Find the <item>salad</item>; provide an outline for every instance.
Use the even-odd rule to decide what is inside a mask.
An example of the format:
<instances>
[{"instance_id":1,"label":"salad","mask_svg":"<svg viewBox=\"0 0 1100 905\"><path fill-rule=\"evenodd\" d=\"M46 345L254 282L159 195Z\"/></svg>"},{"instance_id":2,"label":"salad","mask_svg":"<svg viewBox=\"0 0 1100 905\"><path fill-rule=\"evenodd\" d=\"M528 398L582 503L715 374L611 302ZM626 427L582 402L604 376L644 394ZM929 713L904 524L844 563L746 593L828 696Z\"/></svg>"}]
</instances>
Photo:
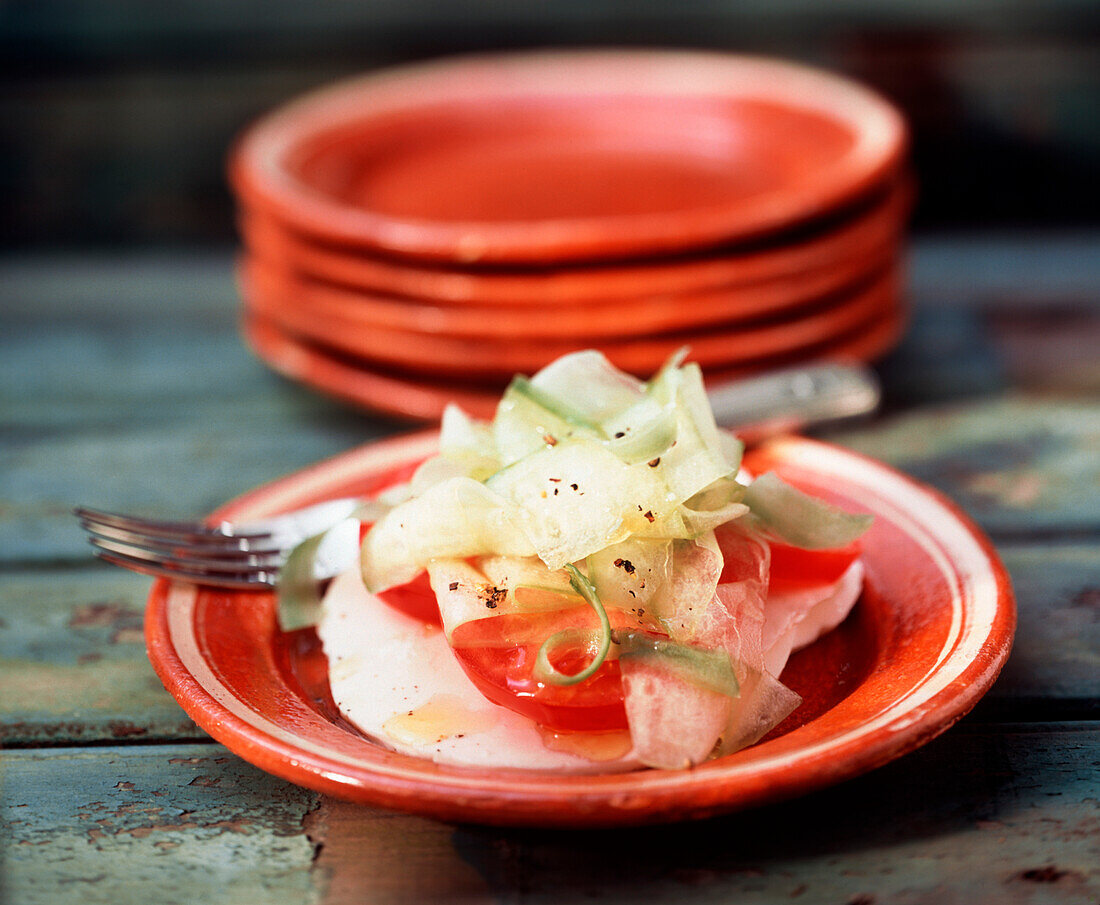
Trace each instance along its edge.
<instances>
[{"instance_id":1,"label":"salad","mask_svg":"<svg viewBox=\"0 0 1100 905\"><path fill-rule=\"evenodd\" d=\"M871 518L841 511L784 483L772 473L753 477L741 470L742 444L715 424L698 367L677 354L647 383L619 371L595 351L566 355L531 378L515 377L489 423L478 422L451 406L443 416L439 453L363 509L358 564L336 579L321 600L311 589L312 561L325 537L309 541L291 555L280 590L279 615L284 630L315 624L329 658L332 695L345 716L369 736L400 751L451 763L571 770L683 769L754 744L795 709L801 700L778 680L790 651L810 643L843 620L859 596L862 580L858 541Z\"/></svg>"}]
</instances>

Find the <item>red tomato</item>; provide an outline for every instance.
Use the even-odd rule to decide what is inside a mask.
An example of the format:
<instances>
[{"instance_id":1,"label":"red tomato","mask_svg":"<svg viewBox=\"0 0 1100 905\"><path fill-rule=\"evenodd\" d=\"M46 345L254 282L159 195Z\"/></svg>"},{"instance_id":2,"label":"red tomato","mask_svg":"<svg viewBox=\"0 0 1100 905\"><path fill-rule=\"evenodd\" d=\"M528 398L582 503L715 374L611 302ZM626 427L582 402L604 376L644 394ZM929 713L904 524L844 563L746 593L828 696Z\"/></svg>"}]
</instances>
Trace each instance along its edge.
<instances>
[{"instance_id":1,"label":"red tomato","mask_svg":"<svg viewBox=\"0 0 1100 905\"><path fill-rule=\"evenodd\" d=\"M392 607L420 621L441 627L442 623L437 602L426 572L422 573L407 584L389 589L376 595Z\"/></svg>"},{"instance_id":2,"label":"red tomato","mask_svg":"<svg viewBox=\"0 0 1100 905\"><path fill-rule=\"evenodd\" d=\"M548 729L560 731L621 729L627 726L618 660L606 661L595 674L585 681L572 686L545 684L533 678L532 671L540 645L525 645L512 648L492 647L455 648L456 657L468 676L488 700L527 717ZM564 656L554 664L561 672L572 673L582 669L588 658Z\"/></svg>"},{"instance_id":3,"label":"red tomato","mask_svg":"<svg viewBox=\"0 0 1100 905\"><path fill-rule=\"evenodd\" d=\"M558 731L595 731L627 728L619 661L608 659L592 677L575 685L559 685L540 681L532 675L538 652L545 639L567 628L594 628L599 624L591 608L585 605L534 614L504 614L471 621L456 628L453 639L455 656L469 678L488 700L529 718L548 729ZM774 542L771 546L771 586L792 586L833 583L861 553L858 543L834 550L809 551ZM756 539L731 530L717 535L726 561L721 581L742 581L760 573L764 546ZM438 605L426 573L421 573L414 581L379 594L387 604L425 623L441 625ZM554 651L551 658L554 667L565 674L576 674L589 662L589 652L563 645ZM613 627L639 629L636 620L617 609L607 610ZM371 527L365 524L362 535Z\"/></svg>"},{"instance_id":4,"label":"red tomato","mask_svg":"<svg viewBox=\"0 0 1100 905\"><path fill-rule=\"evenodd\" d=\"M457 628L452 639L456 657L471 680L489 700L532 719L548 729L564 731L621 729L627 726L618 660L607 660L592 677L575 685L559 685L538 680L533 673L538 652L544 639L567 628L595 628L598 622L591 608L585 605L532 616L506 615L475 620ZM551 662L561 673L576 674L591 660L587 650L565 645L552 651ZM620 611L608 610L609 619L614 627L633 626L631 620Z\"/></svg>"},{"instance_id":5,"label":"red tomato","mask_svg":"<svg viewBox=\"0 0 1100 905\"><path fill-rule=\"evenodd\" d=\"M456 628L454 654L468 676L488 700L523 715L552 730L607 730L627 728L619 666L616 660L607 661L591 678L570 687L541 682L532 675L539 649L545 639L566 628L594 628L599 624L590 606L584 605L559 611L519 616L508 614L471 621ZM396 609L423 622L441 626L438 604L426 573L422 573L410 583L381 592L377 597ZM556 669L567 674L576 674L590 661L588 652L564 646L554 651L550 659ZM615 627L634 626L622 613L611 609L609 617Z\"/></svg>"},{"instance_id":6,"label":"red tomato","mask_svg":"<svg viewBox=\"0 0 1100 905\"><path fill-rule=\"evenodd\" d=\"M837 581L860 554L860 546L858 542L845 547L827 550L805 550L772 541L771 545L771 586L789 586L827 584Z\"/></svg>"}]
</instances>

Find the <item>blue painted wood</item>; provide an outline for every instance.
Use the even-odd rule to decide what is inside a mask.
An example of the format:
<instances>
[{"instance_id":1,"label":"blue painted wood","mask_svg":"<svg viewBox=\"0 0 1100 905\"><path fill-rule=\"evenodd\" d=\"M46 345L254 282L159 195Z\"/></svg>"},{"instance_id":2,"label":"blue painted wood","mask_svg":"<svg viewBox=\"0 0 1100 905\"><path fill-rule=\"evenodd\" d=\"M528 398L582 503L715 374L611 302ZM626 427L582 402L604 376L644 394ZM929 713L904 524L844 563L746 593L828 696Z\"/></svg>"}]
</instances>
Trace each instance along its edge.
<instances>
[{"instance_id":1,"label":"blue painted wood","mask_svg":"<svg viewBox=\"0 0 1100 905\"><path fill-rule=\"evenodd\" d=\"M8 572L0 590L0 746L67 745L123 740L146 741L206 738L162 686L146 658L142 622L150 580L118 568L88 568Z\"/></svg>"},{"instance_id":2,"label":"blue painted wood","mask_svg":"<svg viewBox=\"0 0 1100 905\"><path fill-rule=\"evenodd\" d=\"M214 745L8 752L4 754L4 823L7 828L2 879L5 901L24 903L195 903L202 902L255 903L279 896L290 903L311 901L310 870L314 847L303 831L302 820L317 803L317 796L263 774Z\"/></svg>"},{"instance_id":3,"label":"blue painted wood","mask_svg":"<svg viewBox=\"0 0 1100 905\"><path fill-rule=\"evenodd\" d=\"M883 419L863 429L838 431L830 439L882 460L943 491L997 539L1023 539L1041 536L1100 536L1100 410L1100 406L1088 401L1067 402L1016 397L982 399L940 406L927 406Z\"/></svg>"},{"instance_id":4,"label":"blue painted wood","mask_svg":"<svg viewBox=\"0 0 1100 905\"><path fill-rule=\"evenodd\" d=\"M461 827L344 804L294 787L243 764L219 746L138 746L3 753L5 842L3 886L12 902L255 902L277 895L293 901L413 903L438 901L542 903L589 900L613 903L819 902L1083 903L1100 896L1100 778L1093 764L1100 723L957 727L919 751L860 779L787 803L704 822L615 832L560 832Z\"/></svg>"}]
</instances>

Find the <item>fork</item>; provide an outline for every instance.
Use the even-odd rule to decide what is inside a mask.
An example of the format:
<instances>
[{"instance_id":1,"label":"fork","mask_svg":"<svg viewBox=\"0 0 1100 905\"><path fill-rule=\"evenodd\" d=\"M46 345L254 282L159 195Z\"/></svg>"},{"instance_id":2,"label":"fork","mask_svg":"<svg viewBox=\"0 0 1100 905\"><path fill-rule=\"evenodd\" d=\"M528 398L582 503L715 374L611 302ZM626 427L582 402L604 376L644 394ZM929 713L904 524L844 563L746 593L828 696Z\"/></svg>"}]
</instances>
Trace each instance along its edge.
<instances>
[{"instance_id":1,"label":"fork","mask_svg":"<svg viewBox=\"0 0 1100 905\"><path fill-rule=\"evenodd\" d=\"M99 559L139 573L192 583L238 590L261 590L274 586L291 550L311 537L325 534L316 553L314 575L317 580L333 577L353 561L358 542L358 519L352 517L363 508L363 499L342 497L265 519L236 523L224 521L215 525L186 521L163 521L113 513L82 506L73 510Z\"/></svg>"},{"instance_id":2,"label":"fork","mask_svg":"<svg viewBox=\"0 0 1100 905\"><path fill-rule=\"evenodd\" d=\"M154 520L84 507L73 509L100 559L136 572L191 583L238 590L261 590L274 587L291 551L307 539L321 535L314 556L314 578L319 581L335 576L353 562L358 546L359 520L353 516L363 514L363 499L347 498L331 500L263 520L211 525L199 522ZM774 372L760 377L711 387L708 392L718 423L736 427L741 437L751 442L776 433L872 412L877 406L881 395L874 373L857 365L821 364Z\"/></svg>"}]
</instances>

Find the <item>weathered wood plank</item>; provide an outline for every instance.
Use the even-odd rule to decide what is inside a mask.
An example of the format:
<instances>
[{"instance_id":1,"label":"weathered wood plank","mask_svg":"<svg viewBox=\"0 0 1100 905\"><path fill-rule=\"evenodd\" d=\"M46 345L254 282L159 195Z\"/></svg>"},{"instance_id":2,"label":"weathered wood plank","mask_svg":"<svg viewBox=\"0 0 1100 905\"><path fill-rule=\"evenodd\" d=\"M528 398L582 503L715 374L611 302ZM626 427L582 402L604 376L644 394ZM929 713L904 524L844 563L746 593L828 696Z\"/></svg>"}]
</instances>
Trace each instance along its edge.
<instances>
[{"instance_id":1,"label":"weathered wood plank","mask_svg":"<svg viewBox=\"0 0 1100 905\"><path fill-rule=\"evenodd\" d=\"M136 741L203 737L158 682L146 660L140 622L150 580L103 564L85 568L19 570L9 573L0 588L0 688L0 743L9 745L74 744L130 738ZM1097 602L1100 598L1100 545L1033 544L1008 546L1003 551L1018 594L1020 621L1016 644L1007 667L977 715L984 719L1042 719L1092 717L1100 706L1100 622L1097 618Z\"/></svg>"},{"instance_id":2,"label":"weathered wood plank","mask_svg":"<svg viewBox=\"0 0 1100 905\"><path fill-rule=\"evenodd\" d=\"M420 903L430 901L536 903L598 899L605 902L759 903L790 899L841 903L1075 903L1095 900L1100 891L1100 782L1094 764L1100 745L1100 727L1094 723L1033 726L959 726L919 751L861 779L787 803L701 823L614 832L553 832L457 827L345 804L305 792L253 770L216 746L169 746L9 752L3 755L7 833L4 886L12 902L200 901L251 902L274 893L295 901L339 903Z\"/></svg>"},{"instance_id":3,"label":"weathered wood plank","mask_svg":"<svg viewBox=\"0 0 1100 905\"><path fill-rule=\"evenodd\" d=\"M164 431L138 428L107 433L45 439L0 451L0 562L17 563L71 561L88 561L89 551L71 510L77 504L164 517L195 517L256 486L357 444L370 434L365 429L356 436L287 428L284 418L263 424L195 422Z\"/></svg>"},{"instance_id":4,"label":"weathered wood plank","mask_svg":"<svg viewBox=\"0 0 1100 905\"><path fill-rule=\"evenodd\" d=\"M678 827L611 833L512 833L468 828L457 831L453 844L489 878L495 890L511 893L506 901L534 903L595 899L611 903L655 902L764 903L788 900L885 905L925 902L959 903L1092 902L1100 891L1100 810L1095 762L1099 739L1095 724L1073 728L956 728L934 743L866 777L799 800L717 820Z\"/></svg>"},{"instance_id":5,"label":"weathered wood plank","mask_svg":"<svg viewBox=\"0 0 1100 905\"><path fill-rule=\"evenodd\" d=\"M830 433L830 439L889 463L946 493L995 536L1024 537L1046 531L1066 535L1100 533L1100 407L1083 402L1078 404L1010 397L992 401L980 400L920 410L887 418L864 428Z\"/></svg>"},{"instance_id":6,"label":"weathered wood plank","mask_svg":"<svg viewBox=\"0 0 1100 905\"><path fill-rule=\"evenodd\" d=\"M34 330L0 330L0 420L5 426L0 445L0 563L84 558L87 551L70 511L78 503L155 515L185 517L198 515L265 481L401 428L392 422L368 418L273 376L244 350L230 325L212 328L205 322L161 323L150 325L132 324L105 331L89 330L79 323L41 324Z\"/></svg>"},{"instance_id":7,"label":"weathered wood plank","mask_svg":"<svg viewBox=\"0 0 1100 905\"><path fill-rule=\"evenodd\" d=\"M141 741L206 737L165 690L146 659L142 628L143 611L150 580L116 568L94 568L9 574L0 588L0 713L0 745L73 744L122 739Z\"/></svg>"},{"instance_id":8,"label":"weathered wood plank","mask_svg":"<svg viewBox=\"0 0 1100 905\"><path fill-rule=\"evenodd\" d=\"M302 820L316 804L318 796L262 774L216 745L10 752L4 754L4 813L7 832L3 885L6 902L34 903L204 902L253 903L278 897L287 902L314 902L310 869L314 847L303 831Z\"/></svg>"},{"instance_id":9,"label":"weathered wood plank","mask_svg":"<svg viewBox=\"0 0 1100 905\"><path fill-rule=\"evenodd\" d=\"M1095 718L1100 715L1100 542L1089 545L1011 545L1000 549L1017 595L1018 625L1013 651L999 679L981 706L980 715L1012 719Z\"/></svg>"}]
</instances>

